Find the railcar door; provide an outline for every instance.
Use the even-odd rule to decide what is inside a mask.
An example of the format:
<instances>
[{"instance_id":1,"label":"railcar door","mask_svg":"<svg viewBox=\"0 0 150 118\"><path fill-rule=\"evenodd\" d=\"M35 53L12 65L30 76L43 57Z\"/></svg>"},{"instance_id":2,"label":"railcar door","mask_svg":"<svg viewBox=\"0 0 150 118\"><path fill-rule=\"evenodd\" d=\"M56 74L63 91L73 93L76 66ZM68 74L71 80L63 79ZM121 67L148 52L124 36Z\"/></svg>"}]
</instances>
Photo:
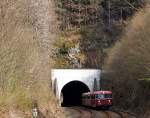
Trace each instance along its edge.
<instances>
[{"instance_id":1,"label":"railcar door","mask_svg":"<svg viewBox=\"0 0 150 118\"><path fill-rule=\"evenodd\" d=\"M96 107L96 103L95 94L92 94L91 97L91 105L92 107Z\"/></svg>"},{"instance_id":2,"label":"railcar door","mask_svg":"<svg viewBox=\"0 0 150 118\"><path fill-rule=\"evenodd\" d=\"M91 95L88 95L88 100L87 103L88 101L88 106L91 106Z\"/></svg>"}]
</instances>

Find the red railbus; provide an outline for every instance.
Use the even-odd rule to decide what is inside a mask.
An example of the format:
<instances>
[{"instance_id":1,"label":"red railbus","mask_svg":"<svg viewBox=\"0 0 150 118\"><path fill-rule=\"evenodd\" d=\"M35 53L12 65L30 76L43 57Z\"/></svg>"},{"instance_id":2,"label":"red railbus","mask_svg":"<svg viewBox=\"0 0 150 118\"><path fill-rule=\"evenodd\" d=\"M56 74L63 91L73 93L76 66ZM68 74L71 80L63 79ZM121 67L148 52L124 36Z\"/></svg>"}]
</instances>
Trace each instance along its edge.
<instances>
[{"instance_id":1,"label":"red railbus","mask_svg":"<svg viewBox=\"0 0 150 118\"><path fill-rule=\"evenodd\" d=\"M92 92L84 93L82 95L82 105L86 106L95 107L103 107L110 108L108 107L112 106L112 92L110 91L94 91L96 92Z\"/></svg>"}]
</instances>

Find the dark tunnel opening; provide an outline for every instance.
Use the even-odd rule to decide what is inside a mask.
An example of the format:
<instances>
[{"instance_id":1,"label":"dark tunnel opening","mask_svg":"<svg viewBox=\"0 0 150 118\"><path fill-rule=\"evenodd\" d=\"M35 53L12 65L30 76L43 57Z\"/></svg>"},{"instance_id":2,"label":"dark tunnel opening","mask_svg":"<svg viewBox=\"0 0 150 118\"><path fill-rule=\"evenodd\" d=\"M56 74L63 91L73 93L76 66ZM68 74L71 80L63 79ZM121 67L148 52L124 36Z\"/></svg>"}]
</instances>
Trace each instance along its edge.
<instances>
[{"instance_id":1,"label":"dark tunnel opening","mask_svg":"<svg viewBox=\"0 0 150 118\"><path fill-rule=\"evenodd\" d=\"M60 101L63 103L60 105L65 106L74 106L81 105L81 99L82 93L87 92L89 92L90 91L87 85L86 86L83 82L77 81L73 81L71 82L70 82L64 86L61 93L62 95L63 101Z\"/></svg>"}]
</instances>

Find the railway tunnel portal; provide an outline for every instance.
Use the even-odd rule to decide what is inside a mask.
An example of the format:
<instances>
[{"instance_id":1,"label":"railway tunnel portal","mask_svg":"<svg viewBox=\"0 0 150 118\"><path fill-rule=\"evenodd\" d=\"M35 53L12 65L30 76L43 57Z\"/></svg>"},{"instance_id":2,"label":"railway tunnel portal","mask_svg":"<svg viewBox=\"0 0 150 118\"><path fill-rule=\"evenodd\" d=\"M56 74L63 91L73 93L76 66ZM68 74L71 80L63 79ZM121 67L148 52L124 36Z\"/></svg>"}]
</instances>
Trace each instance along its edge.
<instances>
[{"instance_id":1,"label":"railway tunnel portal","mask_svg":"<svg viewBox=\"0 0 150 118\"><path fill-rule=\"evenodd\" d=\"M70 82L63 87L61 93L62 96L60 96L64 98L60 98L64 100L60 102L62 103L60 104L65 105L77 105L81 104L81 99L82 93L87 92L89 92L90 91L87 85L86 86L83 82L77 81L72 81Z\"/></svg>"},{"instance_id":2,"label":"railway tunnel portal","mask_svg":"<svg viewBox=\"0 0 150 118\"><path fill-rule=\"evenodd\" d=\"M100 86L100 79L101 71L97 69L55 69L51 70L52 88L54 93L60 104L60 105L65 106L76 105L80 105L81 103L81 97L82 93L87 92L91 92L97 90L99 90Z\"/></svg>"}]
</instances>

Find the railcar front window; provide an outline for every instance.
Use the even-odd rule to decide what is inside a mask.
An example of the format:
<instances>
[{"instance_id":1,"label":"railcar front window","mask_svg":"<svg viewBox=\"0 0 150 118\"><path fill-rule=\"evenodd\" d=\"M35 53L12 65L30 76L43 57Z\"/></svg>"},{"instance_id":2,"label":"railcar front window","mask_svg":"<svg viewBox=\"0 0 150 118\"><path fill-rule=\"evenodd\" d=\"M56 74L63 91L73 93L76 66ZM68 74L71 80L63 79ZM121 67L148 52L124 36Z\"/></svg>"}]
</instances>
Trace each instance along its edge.
<instances>
[{"instance_id":1,"label":"railcar front window","mask_svg":"<svg viewBox=\"0 0 150 118\"><path fill-rule=\"evenodd\" d=\"M104 97L105 99L104 94L98 94L97 96L96 94L96 99L104 99Z\"/></svg>"},{"instance_id":2,"label":"railcar front window","mask_svg":"<svg viewBox=\"0 0 150 118\"><path fill-rule=\"evenodd\" d=\"M96 99L101 99L108 98L112 98L112 94L97 94L96 97Z\"/></svg>"},{"instance_id":3,"label":"railcar front window","mask_svg":"<svg viewBox=\"0 0 150 118\"><path fill-rule=\"evenodd\" d=\"M112 98L112 94L105 94L105 98Z\"/></svg>"}]
</instances>

